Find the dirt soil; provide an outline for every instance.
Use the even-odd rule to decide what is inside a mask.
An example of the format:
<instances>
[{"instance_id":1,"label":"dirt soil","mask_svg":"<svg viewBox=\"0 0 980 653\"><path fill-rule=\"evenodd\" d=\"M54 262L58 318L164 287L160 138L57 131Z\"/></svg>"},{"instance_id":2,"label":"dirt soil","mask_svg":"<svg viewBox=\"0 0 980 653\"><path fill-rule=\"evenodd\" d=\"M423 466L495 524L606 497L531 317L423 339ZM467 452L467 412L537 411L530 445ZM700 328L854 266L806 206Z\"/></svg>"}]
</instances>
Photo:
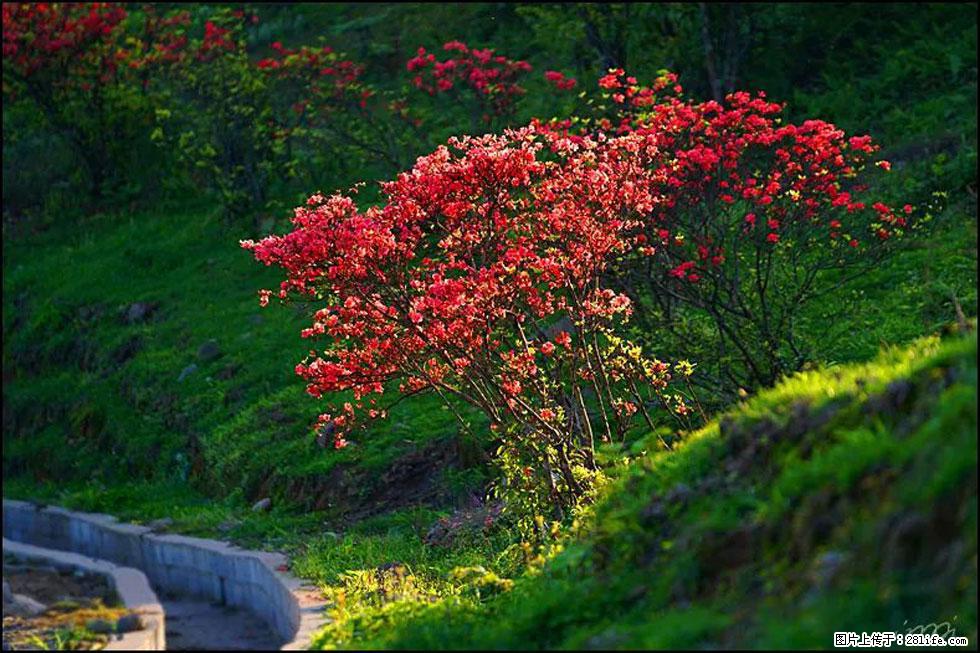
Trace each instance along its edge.
<instances>
[{"instance_id":1,"label":"dirt soil","mask_svg":"<svg viewBox=\"0 0 980 653\"><path fill-rule=\"evenodd\" d=\"M108 641L108 635L91 632L84 626L94 620L113 624L128 611L119 606L119 601L107 579L101 575L58 570L47 566L33 566L16 563L4 563L3 578L14 595L24 595L42 604L45 608L42 613L33 616L13 614L5 600L3 619L3 650L38 650L47 649L88 650L102 648Z\"/></svg>"}]
</instances>

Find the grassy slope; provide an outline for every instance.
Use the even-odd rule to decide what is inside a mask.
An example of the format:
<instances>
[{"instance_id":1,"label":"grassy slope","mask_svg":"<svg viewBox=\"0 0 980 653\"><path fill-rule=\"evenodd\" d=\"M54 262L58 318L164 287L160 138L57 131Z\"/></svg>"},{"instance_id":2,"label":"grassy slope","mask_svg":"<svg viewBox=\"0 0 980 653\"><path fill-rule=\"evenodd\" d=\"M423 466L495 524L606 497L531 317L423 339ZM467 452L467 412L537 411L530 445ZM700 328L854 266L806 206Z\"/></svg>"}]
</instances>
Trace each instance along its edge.
<instances>
[{"instance_id":1,"label":"grassy slope","mask_svg":"<svg viewBox=\"0 0 980 653\"><path fill-rule=\"evenodd\" d=\"M830 647L833 630L904 631L916 625L950 621L958 633L976 641L977 541L977 396L976 335L945 341L928 337L907 348L892 348L871 362L801 374L731 410L692 436L673 454L657 453L638 457L598 505L594 520L538 573L519 578L513 590L485 601L457 590L434 604L407 583L392 582L387 591L403 597L379 606L362 599L360 611L338 610L338 622L322 634L319 645L364 648L496 648Z\"/></svg>"},{"instance_id":2,"label":"grassy slope","mask_svg":"<svg viewBox=\"0 0 980 653\"><path fill-rule=\"evenodd\" d=\"M328 500L349 505L369 501L375 478L397 459L455 434L450 415L431 402L418 402L375 430L372 437L338 453L317 448L308 429L320 407L306 395L291 368L306 352L298 331L304 320L297 312L279 307L259 310L255 290L278 283L274 272L254 263L237 244L239 235L204 210L169 213L94 217L84 224L55 227L41 234L4 241L4 448L5 494L29 494L86 507L125 512L131 506L147 518L185 504L191 514L208 503L201 493L185 488L189 478L202 493L236 506L260 496L286 498L336 514L338 506L325 505ZM143 322L128 324L123 316L134 302L155 302L159 307ZM201 361L197 348L214 338L223 353L217 360ZM309 480L328 478L345 493L336 497ZM207 504L202 526L219 519L222 512ZM331 476L338 468L358 470L360 477ZM466 472L459 472L446 483L465 487ZM177 381L189 364L198 367L182 381Z\"/></svg>"}]
</instances>

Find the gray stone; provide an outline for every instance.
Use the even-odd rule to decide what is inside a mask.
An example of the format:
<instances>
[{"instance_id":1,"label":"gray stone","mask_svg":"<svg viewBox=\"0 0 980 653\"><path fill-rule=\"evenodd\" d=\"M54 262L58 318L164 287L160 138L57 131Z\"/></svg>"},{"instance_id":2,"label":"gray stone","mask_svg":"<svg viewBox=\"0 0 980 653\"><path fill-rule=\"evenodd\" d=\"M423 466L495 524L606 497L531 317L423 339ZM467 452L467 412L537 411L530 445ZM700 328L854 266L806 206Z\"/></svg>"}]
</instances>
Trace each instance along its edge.
<instances>
[{"instance_id":1,"label":"gray stone","mask_svg":"<svg viewBox=\"0 0 980 653\"><path fill-rule=\"evenodd\" d=\"M9 602L4 601L3 610L4 615L10 614L25 617L33 617L42 614L47 610L47 606L31 597L20 594L13 594Z\"/></svg>"},{"instance_id":2,"label":"gray stone","mask_svg":"<svg viewBox=\"0 0 980 653\"><path fill-rule=\"evenodd\" d=\"M166 530L174 524L173 519L169 518L162 518L160 519L152 520L146 524L147 527L154 531Z\"/></svg>"},{"instance_id":3,"label":"gray stone","mask_svg":"<svg viewBox=\"0 0 980 653\"><path fill-rule=\"evenodd\" d=\"M216 339L210 339L199 347L197 355L199 359L204 362L208 362L219 358L222 354L221 349Z\"/></svg>"},{"instance_id":4,"label":"gray stone","mask_svg":"<svg viewBox=\"0 0 980 653\"><path fill-rule=\"evenodd\" d=\"M177 380L178 382L182 382L188 377L197 371L198 368L196 364L190 364L182 370Z\"/></svg>"},{"instance_id":5,"label":"gray stone","mask_svg":"<svg viewBox=\"0 0 980 653\"><path fill-rule=\"evenodd\" d=\"M271 507L272 503L271 499L267 497L260 500L255 503L252 507L253 512L263 512L268 511Z\"/></svg>"},{"instance_id":6,"label":"gray stone","mask_svg":"<svg viewBox=\"0 0 980 653\"><path fill-rule=\"evenodd\" d=\"M126 311L124 321L129 324L136 324L142 322L155 310L156 306L153 304L146 302L137 302L130 305Z\"/></svg>"},{"instance_id":7,"label":"gray stone","mask_svg":"<svg viewBox=\"0 0 980 653\"><path fill-rule=\"evenodd\" d=\"M5 579L2 583L3 587L3 602L8 603L13 600L13 594L11 588L9 584Z\"/></svg>"},{"instance_id":8,"label":"gray stone","mask_svg":"<svg viewBox=\"0 0 980 653\"><path fill-rule=\"evenodd\" d=\"M116 632L121 633L125 633L137 631L142 629L144 625L141 617L139 614L131 613L118 618L116 625Z\"/></svg>"},{"instance_id":9,"label":"gray stone","mask_svg":"<svg viewBox=\"0 0 980 653\"><path fill-rule=\"evenodd\" d=\"M828 588L839 576L849 559L848 554L842 552L830 550L824 553L817 558L814 562L811 571L811 581L816 589L821 590Z\"/></svg>"},{"instance_id":10,"label":"gray stone","mask_svg":"<svg viewBox=\"0 0 980 653\"><path fill-rule=\"evenodd\" d=\"M693 493L690 487L683 483L679 483L670 489L665 498L668 503L686 503L691 497Z\"/></svg>"}]
</instances>

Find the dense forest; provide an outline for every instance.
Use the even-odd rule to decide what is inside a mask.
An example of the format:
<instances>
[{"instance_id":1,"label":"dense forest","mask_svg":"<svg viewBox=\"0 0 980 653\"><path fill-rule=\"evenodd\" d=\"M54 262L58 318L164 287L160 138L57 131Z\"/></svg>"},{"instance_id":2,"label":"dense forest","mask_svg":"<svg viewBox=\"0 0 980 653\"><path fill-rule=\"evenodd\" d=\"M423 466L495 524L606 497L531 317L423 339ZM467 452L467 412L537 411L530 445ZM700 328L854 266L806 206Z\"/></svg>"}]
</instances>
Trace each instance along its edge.
<instances>
[{"instance_id":1,"label":"dense forest","mask_svg":"<svg viewBox=\"0 0 980 653\"><path fill-rule=\"evenodd\" d=\"M951 3L337 3L217 4L5 3L3 7L3 495L84 510L289 554L291 573L316 583L330 607L313 648L832 648L835 632L935 632L977 640L977 213L977 6Z\"/></svg>"}]
</instances>

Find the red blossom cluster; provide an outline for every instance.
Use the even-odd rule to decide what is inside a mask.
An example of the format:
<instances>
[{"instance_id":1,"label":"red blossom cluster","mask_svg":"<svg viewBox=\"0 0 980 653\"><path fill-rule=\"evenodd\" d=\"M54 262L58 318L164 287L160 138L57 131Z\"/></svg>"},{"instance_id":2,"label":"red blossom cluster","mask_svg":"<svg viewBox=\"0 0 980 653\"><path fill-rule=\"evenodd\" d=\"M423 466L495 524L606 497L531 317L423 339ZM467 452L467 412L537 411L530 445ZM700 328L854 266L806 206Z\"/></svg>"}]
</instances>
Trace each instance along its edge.
<instances>
[{"instance_id":1,"label":"red blossom cluster","mask_svg":"<svg viewBox=\"0 0 980 653\"><path fill-rule=\"evenodd\" d=\"M576 79L567 77L562 73L558 71L549 70L544 73L544 78L558 90L572 90L577 84Z\"/></svg>"},{"instance_id":2,"label":"red blossom cluster","mask_svg":"<svg viewBox=\"0 0 980 653\"><path fill-rule=\"evenodd\" d=\"M260 59L256 65L276 80L301 83L305 97L293 104L293 110L301 114L315 101L322 110L324 101L334 101L354 98L362 109L374 92L360 82L365 67L348 59L336 52L329 46L303 46L297 49L288 49L278 41L271 44L276 55Z\"/></svg>"},{"instance_id":3,"label":"red blossom cluster","mask_svg":"<svg viewBox=\"0 0 980 653\"><path fill-rule=\"evenodd\" d=\"M52 73L58 78L52 83L84 85L90 86L94 83L105 83L112 78L118 67L114 44L120 25L127 15L126 11L121 5L108 3L4 3L2 7L3 41L3 56L5 68L10 67L19 78L25 79Z\"/></svg>"},{"instance_id":4,"label":"red blossom cluster","mask_svg":"<svg viewBox=\"0 0 980 653\"><path fill-rule=\"evenodd\" d=\"M400 394L434 391L450 402L464 401L485 412L493 428L507 427L511 437L535 451L538 463L555 466L573 492L577 482L567 465L571 458L593 467L592 438L621 437L636 413L649 418L650 405L670 405L680 415L685 411L664 394L671 374L669 365L643 357L640 349L622 337L621 328L633 309L628 297L605 286L602 280L634 245L642 216L654 210L658 151L652 136L638 134L614 141L543 139L528 128L500 136L454 139L383 187L385 204L360 211L351 197L315 195L295 212L293 233L243 243L262 263L280 265L288 274L278 293L282 299L299 292L324 304L303 336L327 338L328 346L297 367L313 396L350 390L353 399L322 418L342 446L350 430L367 419L385 414L376 399L396 382ZM584 393L592 393L594 404L587 410Z\"/></svg>"},{"instance_id":5,"label":"red blossom cluster","mask_svg":"<svg viewBox=\"0 0 980 653\"><path fill-rule=\"evenodd\" d=\"M419 48L416 56L407 62L407 71L416 73L411 82L415 87L434 95L448 92L459 87L466 87L474 91L478 97L483 98L488 111L496 115L505 114L511 110L515 99L526 92L518 82L521 77L533 69L527 61L513 60L496 53L494 49L471 49L464 43L457 41L444 43L443 50L454 54L441 62L434 53L428 53L424 47Z\"/></svg>"},{"instance_id":6,"label":"red blossom cluster","mask_svg":"<svg viewBox=\"0 0 980 653\"><path fill-rule=\"evenodd\" d=\"M867 187L855 181L878 148L867 136L848 138L842 130L822 120L809 120L797 125L782 122L783 105L767 101L762 93L754 97L742 92L729 95L724 105L714 102L692 103L673 98L662 100L630 124L639 133L655 134L663 150L670 152L660 193L666 198L647 219L650 247L668 267L668 276L696 283L712 268L720 266L742 237L775 247L788 238L792 242L823 238L827 248L842 242L857 250L866 238L888 239L908 226L907 217L881 202L870 202L862 196ZM876 165L887 168L887 162L879 161Z\"/></svg>"}]
</instances>

